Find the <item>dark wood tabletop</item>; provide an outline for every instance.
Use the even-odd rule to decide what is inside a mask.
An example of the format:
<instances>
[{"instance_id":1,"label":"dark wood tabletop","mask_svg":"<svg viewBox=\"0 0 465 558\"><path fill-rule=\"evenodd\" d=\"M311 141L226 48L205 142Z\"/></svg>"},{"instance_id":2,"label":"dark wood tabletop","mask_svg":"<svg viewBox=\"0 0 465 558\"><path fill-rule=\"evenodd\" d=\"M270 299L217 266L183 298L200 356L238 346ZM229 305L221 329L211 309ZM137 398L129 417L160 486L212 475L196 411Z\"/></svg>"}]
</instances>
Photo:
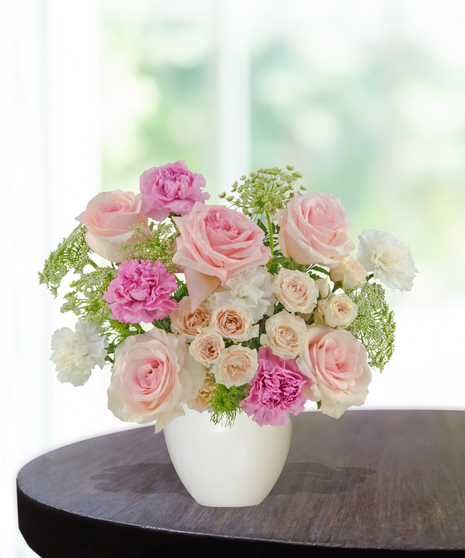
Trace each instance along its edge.
<instances>
[{"instance_id":1,"label":"dark wood tabletop","mask_svg":"<svg viewBox=\"0 0 465 558\"><path fill-rule=\"evenodd\" d=\"M259 506L240 508L212 508L199 506L185 490L171 464L162 433L155 435L153 425L87 440L52 451L28 463L17 475L19 527L28 544L43 558L191 557L214 558L250 557L407 556L414 558L422 556L465 555L465 411L411 411L359 410L346 412L338 421L316 412L299 414L294 420L294 435L287 463L271 494Z\"/></svg>"}]
</instances>

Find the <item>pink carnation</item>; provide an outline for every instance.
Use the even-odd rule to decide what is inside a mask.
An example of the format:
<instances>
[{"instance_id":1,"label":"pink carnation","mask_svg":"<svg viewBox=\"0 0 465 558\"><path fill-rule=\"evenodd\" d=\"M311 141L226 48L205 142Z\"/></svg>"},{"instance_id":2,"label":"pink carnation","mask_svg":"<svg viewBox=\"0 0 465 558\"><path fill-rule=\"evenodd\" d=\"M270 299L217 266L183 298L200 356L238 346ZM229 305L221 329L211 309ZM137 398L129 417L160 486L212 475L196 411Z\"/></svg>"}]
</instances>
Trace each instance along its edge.
<instances>
[{"instance_id":1,"label":"pink carnation","mask_svg":"<svg viewBox=\"0 0 465 558\"><path fill-rule=\"evenodd\" d=\"M153 263L149 260L139 262L138 259L121 262L117 276L112 281L103 296L104 300L110 304L112 318L127 323L138 323L143 322L147 323L167 317L177 306L177 301L168 298L177 290L177 283L175 277L166 270L163 264L159 260Z\"/></svg>"},{"instance_id":2,"label":"pink carnation","mask_svg":"<svg viewBox=\"0 0 465 558\"><path fill-rule=\"evenodd\" d=\"M171 212L183 216L191 211L195 202L204 202L210 198L210 194L201 191L205 186L206 182L203 175L189 171L184 160L175 163L151 168L143 173L140 178L140 189L142 196L144 212L155 221L162 221L168 217Z\"/></svg>"},{"instance_id":3,"label":"pink carnation","mask_svg":"<svg viewBox=\"0 0 465 558\"><path fill-rule=\"evenodd\" d=\"M287 424L289 420L289 411L296 415L303 411L306 398L301 391L310 386L309 379L300 372L295 359L289 359L285 360L275 355L269 348L261 347L258 352L259 362L259 368L253 380L250 384L251 388L249 395L241 402L241 406L260 426L269 425L277 426Z\"/></svg>"}]
</instances>

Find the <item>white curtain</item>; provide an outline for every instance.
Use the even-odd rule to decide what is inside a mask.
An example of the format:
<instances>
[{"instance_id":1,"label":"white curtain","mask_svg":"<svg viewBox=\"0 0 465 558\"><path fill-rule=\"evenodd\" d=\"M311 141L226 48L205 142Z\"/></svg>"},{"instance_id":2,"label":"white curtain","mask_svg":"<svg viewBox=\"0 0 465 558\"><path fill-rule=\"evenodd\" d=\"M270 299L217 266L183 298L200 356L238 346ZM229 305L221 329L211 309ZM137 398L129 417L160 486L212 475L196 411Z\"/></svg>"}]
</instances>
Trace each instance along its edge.
<instances>
[{"instance_id":1,"label":"white curtain","mask_svg":"<svg viewBox=\"0 0 465 558\"><path fill-rule=\"evenodd\" d=\"M2 244L1 287L2 365L0 371L0 442L1 453L0 496L1 515L0 556L4 558L35 556L20 536L17 527L15 499L15 478L19 468L32 458L56 446L58 441L57 401L53 366L50 360L50 333L57 327L68 325L59 315L59 303L51 305L51 296L44 286L39 286L37 273L56 244L74 228L74 217L99 188L98 1L66 2L55 0L1 0L0 5L0 178L2 192L1 215Z\"/></svg>"}]
</instances>

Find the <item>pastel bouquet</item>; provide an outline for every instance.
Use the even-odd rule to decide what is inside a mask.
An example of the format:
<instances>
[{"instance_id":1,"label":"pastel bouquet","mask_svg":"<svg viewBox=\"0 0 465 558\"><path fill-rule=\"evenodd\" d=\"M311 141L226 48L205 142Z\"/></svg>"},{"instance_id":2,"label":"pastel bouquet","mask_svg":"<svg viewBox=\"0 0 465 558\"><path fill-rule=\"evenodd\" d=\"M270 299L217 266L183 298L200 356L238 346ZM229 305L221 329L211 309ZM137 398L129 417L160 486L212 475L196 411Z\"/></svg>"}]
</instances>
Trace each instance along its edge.
<instances>
[{"instance_id":1,"label":"pastel bouquet","mask_svg":"<svg viewBox=\"0 0 465 558\"><path fill-rule=\"evenodd\" d=\"M212 422L232 423L239 412L244 412L260 425L286 425L290 415L302 412L307 401L313 401L323 413L338 418L351 406L364 404L374 367L382 371L393 353L395 321L385 299L384 285L394 290L410 291L416 271L409 247L388 233L365 229L359 237L357 260L348 255L356 248L349 236L351 225L339 199L328 193L307 193L295 184L302 176L291 167L261 169L233 184L230 195L220 195L229 205L209 205L203 175L191 172L183 160L144 171L140 179L140 194L117 190L97 194L77 218L80 223L47 259L39 280L56 296L64 275L75 273L61 309L79 317L74 330L62 327L52 335L52 358L60 381L82 386L96 367L112 366L107 405L117 418L142 424L156 421L156 432L184 412L185 407L209 413Z\"/></svg>"}]
</instances>

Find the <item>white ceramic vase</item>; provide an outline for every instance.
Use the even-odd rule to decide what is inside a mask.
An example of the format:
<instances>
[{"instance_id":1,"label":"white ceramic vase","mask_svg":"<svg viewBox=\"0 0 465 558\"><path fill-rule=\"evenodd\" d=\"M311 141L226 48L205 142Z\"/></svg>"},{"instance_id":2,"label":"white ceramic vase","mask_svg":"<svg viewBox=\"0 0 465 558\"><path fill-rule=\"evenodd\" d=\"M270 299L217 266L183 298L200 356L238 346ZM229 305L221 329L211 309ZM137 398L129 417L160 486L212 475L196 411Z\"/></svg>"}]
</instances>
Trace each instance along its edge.
<instances>
[{"instance_id":1,"label":"white ceramic vase","mask_svg":"<svg viewBox=\"0 0 465 558\"><path fill-rule=\"evenodd\" d=\"M292 434L292 421L283 426L260 426L244 413L238 414L232 427L214 425L210 420L210 414L206 411L202 413L185 408L186 415L176 418L164 428L165 441L173 464L186 489L200 505L214 507L239 507L256 505L262 502L271 491L283 469L289 450Z\"/></svg>"}]
</instances>

